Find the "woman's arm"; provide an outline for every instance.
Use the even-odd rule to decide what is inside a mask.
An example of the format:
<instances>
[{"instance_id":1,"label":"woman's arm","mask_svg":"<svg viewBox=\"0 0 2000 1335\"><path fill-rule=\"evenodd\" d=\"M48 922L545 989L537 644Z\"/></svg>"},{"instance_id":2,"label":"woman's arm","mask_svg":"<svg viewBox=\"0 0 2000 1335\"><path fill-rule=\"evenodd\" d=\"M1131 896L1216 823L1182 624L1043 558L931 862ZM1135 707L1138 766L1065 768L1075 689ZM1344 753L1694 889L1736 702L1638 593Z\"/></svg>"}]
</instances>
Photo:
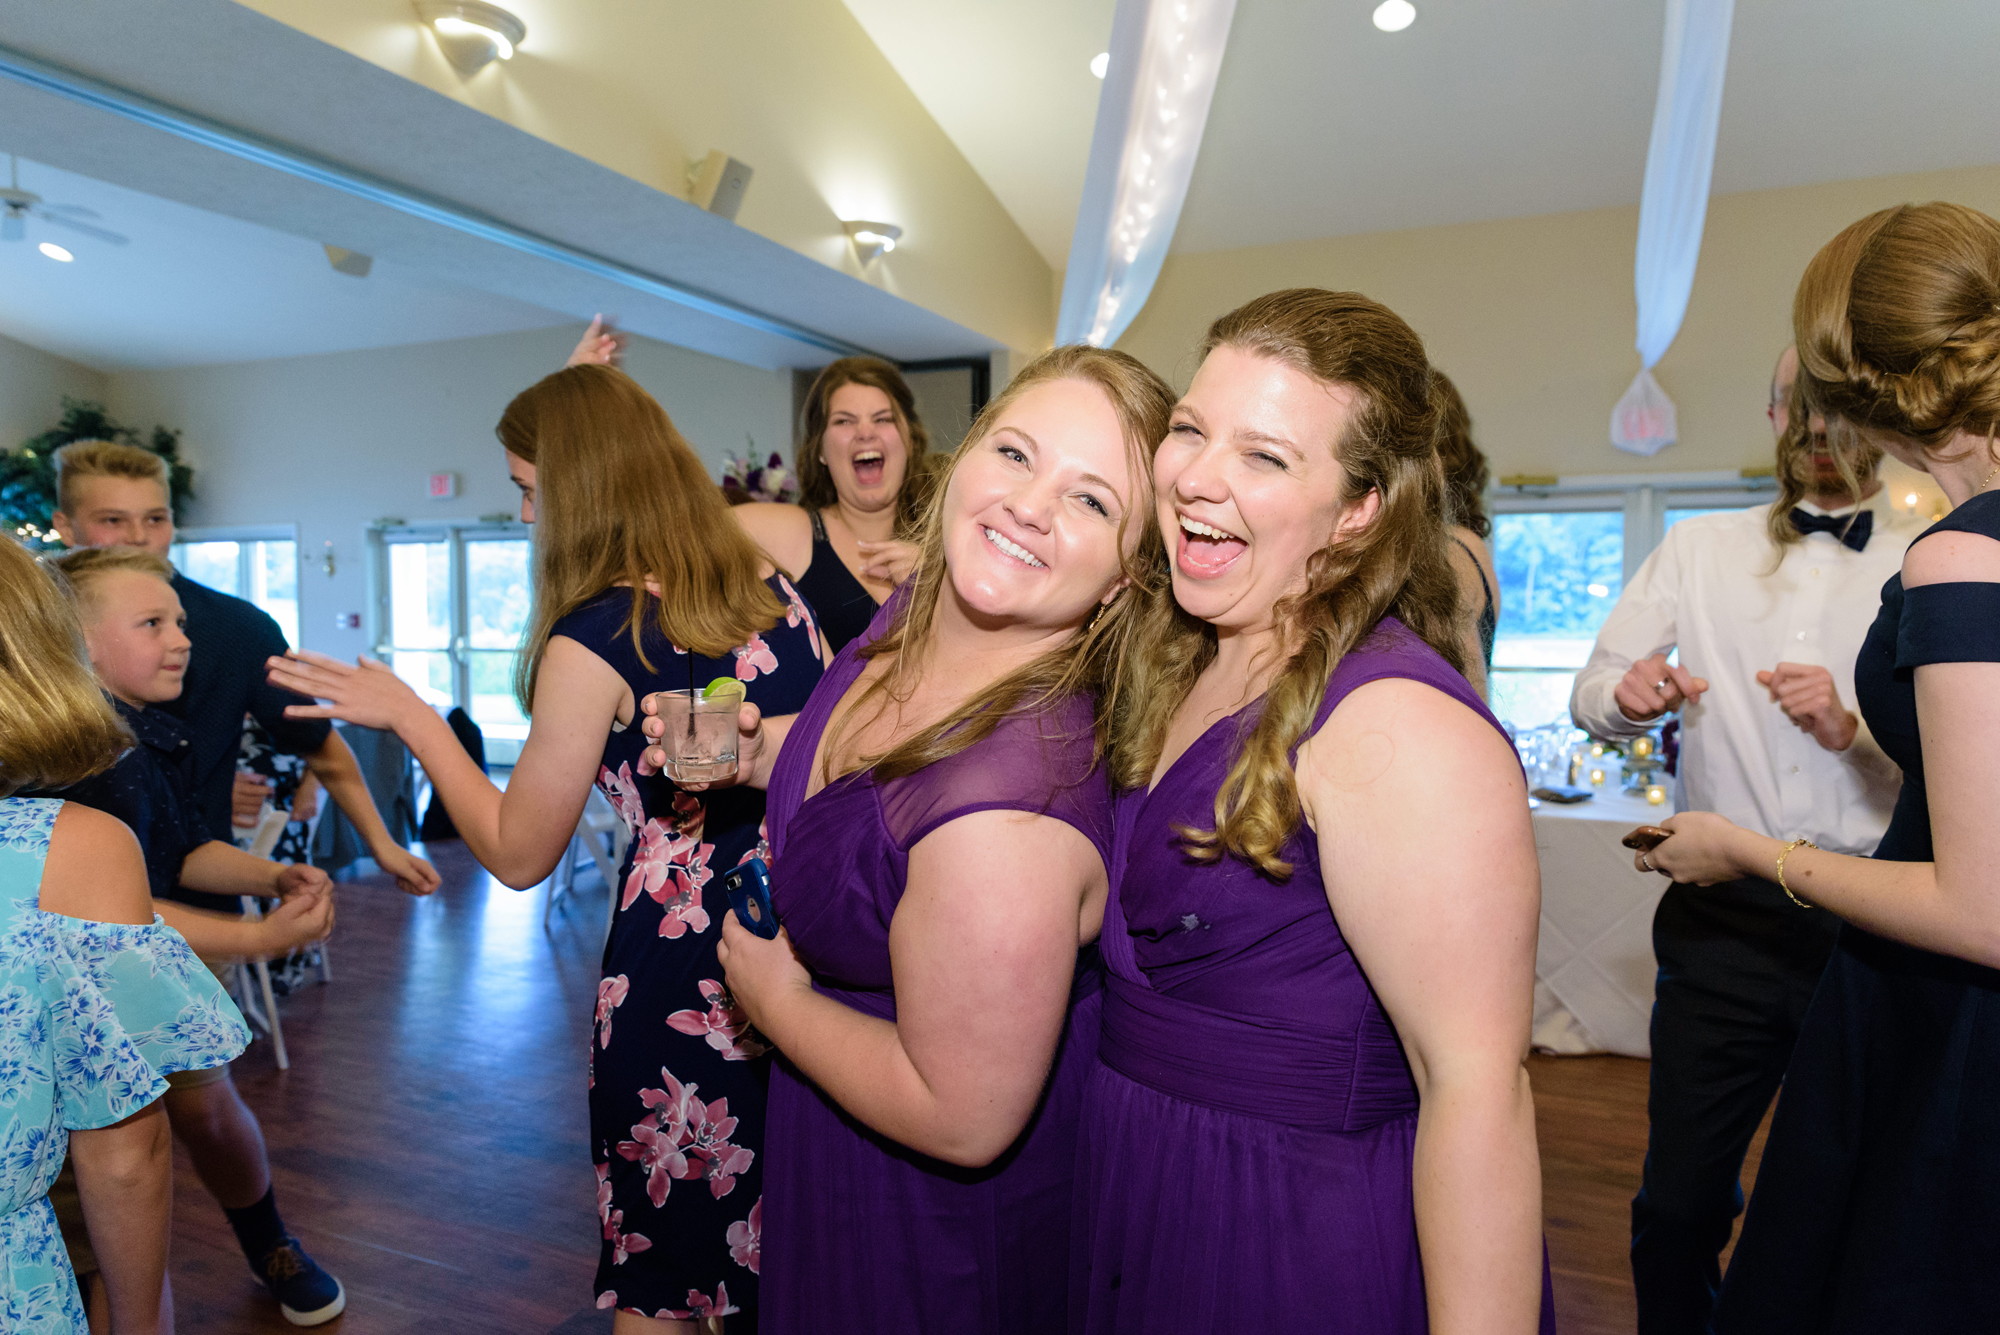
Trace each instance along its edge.
<instances>
[{"instance_id":1,"label":"woman's arm","mask_svg":"<svg viewBox=\"0 0 2000 1335\"><path fill-rule=\"evenodd\" d=\"M1972 661L1924 663L1913 672L1935 862L1900 864L1797 847L1785 859L1784 880L1794 894L1876 934L1992 967L2000 966L2000 827L1992 818L1991 795L2000 789L2000 663ZM1786 842L1750 833L1711 813L1686 813L1664 823L1675 834L1649 855L1654 867L1698 885L1750 875L1776 880L1776 861ZM1906 591L1940 583L2000 582L2000 543L1976 534L1947 531L1914 543L1905 559L1903 581Z\"/></svg>"},{"instance_id":2,"label":"woman's arm","mask_svg":"<svg viewBox=\"0 0 2000 1335\"><path fill-rule=\"evenodd\" d=\"M1504 738L1470 709L1427 685L1391 678L1357 688L1301 751L1297 767L1302 799L1317 834L1329 902L1348 942L1401 1037L1419 1095L1413 1190L1431 1328L1437 1335L1535 1331L1542 1297L1541 1186L1532 1099L1524 1063L1531 1029L1539 904L1539 872L1521 767Z\"/></svg>"},{"instance_id":3,"label":"woman's arm","mask_svg":"<svg viewBox=\"0 0 2000 1335\"><path fill-rule=\"evenodd\" d=\"M352 823L379 867L396 878L404 892L420 896L434 892L442 880L428 861L415 857L391 837L370 793L353 752L337 730L330 730L326 741L319 750L304 757L310 773Z\"/></svg>"},{"instance_id":4,"label":"woman's arm","mask_svg":"<svg viewBox=\"0 0 2000 1335\"><path fill-rule=\"evenodd\" d=\"M171 1218L171 1139L163 1102L158 1100L113 1126L70 1132L69 1150L91 1245L97 1256L111 1314L111 1329L121 1335L158 1331Z\"/></svg>"},{"instance_id":5,"label":"woman's arm","mask_svg":"<svg viewBox=\"0 0 2000 1335\"><path fill-rule=\"evenodd\" d=\"M1042 1092L1067 1011L1085 902L1102 894L1106 875L1098 851L1076 828L1049 817L995 810L959 817L925 837L910 852L907 887L891 924L890 943L898 1020L893 1023L866 1015L813 990L785 935L768 942L752 936L731 914L724 919L723 959L730 989L758 1029L845 1109L875 1130L922 1153L968 1168L989 1165L1021 1134Z\"/></svg>"},{"instance_id":6,"label":"woman's arm","mask_svg":"<svg viewBox=\"0 0 2000 1335\"><path fill-rule=\"evenodd\" d=\"M497 879L516 889L528 889L548 876L573 837L602 757L604 740L630 698L624 679L604 660L567 636L552 636L538 674L530 732L504 795L480 769L444 721L384 664L368 659L354 666L302 650L269 662L272 682L328 704L289 707L288 716L336 718L395 731L424 768L469 850Z\"/></svg>"},{"instance_id":7,"label":"woman's arm","mask_svg":"<svg viewBox=\"0 0 2000 1335\"><path fill-rule=\"evenodd\" d=\"M813 542L810 515L799 505L777 503L751 502L732 507L730 511L748 535L778 567L794 580L800 577L811 563Z\"/></svg>"}]
</instances>

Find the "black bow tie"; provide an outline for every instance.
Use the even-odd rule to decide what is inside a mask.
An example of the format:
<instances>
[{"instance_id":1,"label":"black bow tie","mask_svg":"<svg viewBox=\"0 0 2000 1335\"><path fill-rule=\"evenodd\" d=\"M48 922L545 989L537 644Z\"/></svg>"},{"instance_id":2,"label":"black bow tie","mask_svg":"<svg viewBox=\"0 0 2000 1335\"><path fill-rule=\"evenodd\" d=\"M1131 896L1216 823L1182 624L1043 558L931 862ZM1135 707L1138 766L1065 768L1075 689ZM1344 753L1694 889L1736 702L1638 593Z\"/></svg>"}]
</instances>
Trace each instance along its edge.
<instances>
[{"instance_id":1,"label":"black bow tie","mask_svg":"<svg viewBox=\"0 0 2000 1335\"><path fill-rule=\"evenodd\" d=\"M1857 552L1863 551L1872 533L1873 512L1865 509L1851 516L1814 515L1801 508L1792 508L1789 518L1792 525L1799 534L1827 533L1837 537L1844 545Z\"/></svg>"}]
</instances>

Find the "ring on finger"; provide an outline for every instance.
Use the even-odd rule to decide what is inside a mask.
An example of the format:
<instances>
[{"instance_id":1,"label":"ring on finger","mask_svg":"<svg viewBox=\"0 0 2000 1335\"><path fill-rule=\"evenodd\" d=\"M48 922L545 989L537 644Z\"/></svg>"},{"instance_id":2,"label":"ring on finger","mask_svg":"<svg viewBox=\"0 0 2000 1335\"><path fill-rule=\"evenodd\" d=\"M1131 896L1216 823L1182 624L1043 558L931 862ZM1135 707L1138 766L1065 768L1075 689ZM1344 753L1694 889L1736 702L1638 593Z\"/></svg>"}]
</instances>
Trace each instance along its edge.
<instances>
[{"instance_id":1,"label":"ring on finger","mask_svg":"<svg viewBox=\"0 0 2000 1335\"><path fill-rule=\"evenodd\" d=\"M1652 862L1650 858L1650 852L1642 852L1640 856L1640 865L1648 872L1656 872L1659 870Z\"/></svg>"},{"instance_id":2,"label":"ring on finger","mask_svg":"<svg viewBox=\"0 0 2000 1335\"><path fill-rule=\"evenodd\" d=\"M1662 679L1654 684L1654 690L1664 693L1671 684L1671 679Z\"/></svg>"}]
</instances>

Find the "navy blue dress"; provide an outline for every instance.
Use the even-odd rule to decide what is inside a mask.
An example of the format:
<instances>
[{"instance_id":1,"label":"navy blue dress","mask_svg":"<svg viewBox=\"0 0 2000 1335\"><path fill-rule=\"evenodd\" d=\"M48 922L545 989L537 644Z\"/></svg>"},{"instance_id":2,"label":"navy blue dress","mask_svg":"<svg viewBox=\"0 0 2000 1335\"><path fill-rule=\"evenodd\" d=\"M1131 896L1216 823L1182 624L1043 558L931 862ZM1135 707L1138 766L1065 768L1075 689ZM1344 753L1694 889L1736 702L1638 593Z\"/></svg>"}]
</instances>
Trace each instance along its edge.
<instances>
[{"instance_id":1,"label":"navy blue dress","mask_svg":"<svg viewBox=\"0 0 2000 1335\"><path fill-rule=\"evenodd\" d=\"M769 1070L767 1051L723 986L716 948L728 902L721 890L722 873L763 850L764 793L743 787L689 794L664 777L637 773L645 740L638 726L626 726L607 737L597 784L623 818L631 837L616 891L620 898L604 957L591 1050L590 1125L603 1242L595 1283L598 1307L678 1320L755 1311L761 1244L761 1161ZM721 660L696 655L693 677L700 686L721 675L739 678L766 717L798 713L822 674L819 631L806 604L781 573L767 581L788 609L785 619ZM613 588L560 619L551 630L596 653L625 679L635 696L688 686L688 658L660 632L650 596L643 637L649 671L636 653L629 630L630 590Z\"/></svg>"},{"instance_id":2,"label":"navy blue dress","mask_svg":"<svg viewBox=\"0 0 2000 1335\"><path fill-rule=\"evenodd\" d=\"M1900 944L1845 924L1803 1026L1792 1058L1745 1224L1716 1312L1715 1330L1733 1335L1990 1331L2000 1325L2000 971ZM1913 676L1916 666L1948 662L2000 662L2000 583L1944 583L1905 592L1898 574L1884 586L1882 607L1857 660L1855 679L1859 706L1880 746L1904 770L1904 785L1877 859L1926 863L1934 858ZM2000 493L1974 496L1921 537L1952 529L2000 539Z\"/></svg>"}]
</instances>

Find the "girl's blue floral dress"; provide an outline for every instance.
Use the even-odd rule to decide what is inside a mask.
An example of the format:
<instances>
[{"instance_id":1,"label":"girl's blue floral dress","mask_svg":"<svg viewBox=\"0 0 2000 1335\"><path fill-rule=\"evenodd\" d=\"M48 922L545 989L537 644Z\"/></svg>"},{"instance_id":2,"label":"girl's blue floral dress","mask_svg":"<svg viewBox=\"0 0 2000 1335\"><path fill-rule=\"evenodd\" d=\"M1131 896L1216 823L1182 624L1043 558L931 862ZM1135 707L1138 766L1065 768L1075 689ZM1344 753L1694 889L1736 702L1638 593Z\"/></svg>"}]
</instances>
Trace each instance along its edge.
<instances>
[{"instance_id":1,"label":"girl's blue floral dress","mask_svg":"<svg viewBox=\"0 0 2000 1335\"><path fill-rule=\"evenodd\" d=\"M238 1011L178 934L156 917L151 926L98 923L42 911L37 905L52 827L63 804L60 800L0 797L0 1331L82 1335L88 1324L47 1193L66 1156L69 1131L107 1127L136 1113L164 1094L166 1073L219 1066L241 1052L250 1038Z\"/></svg>"}]
</instances>

